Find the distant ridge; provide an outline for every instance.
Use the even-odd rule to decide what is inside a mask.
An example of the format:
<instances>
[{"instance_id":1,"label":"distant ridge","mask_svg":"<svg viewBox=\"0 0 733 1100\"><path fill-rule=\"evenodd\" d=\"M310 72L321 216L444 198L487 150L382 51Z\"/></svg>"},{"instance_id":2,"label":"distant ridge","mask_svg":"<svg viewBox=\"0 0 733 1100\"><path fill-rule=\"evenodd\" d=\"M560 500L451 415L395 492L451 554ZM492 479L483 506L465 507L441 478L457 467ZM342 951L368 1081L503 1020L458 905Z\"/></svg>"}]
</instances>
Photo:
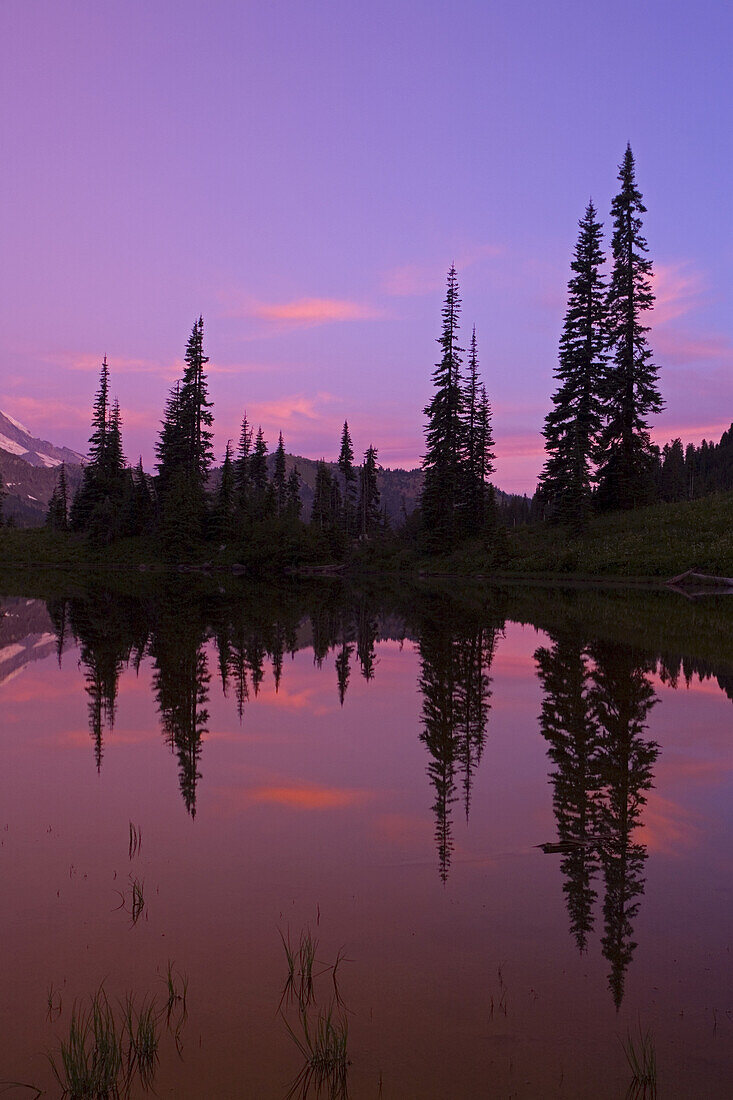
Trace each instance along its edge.
<instances>
[{"instance_id":1,"label":"distant ridge","mask_svg":"<svg viewBox=\"0 0 733 1100\"><path fill-rule=\"evenodd\" d=\"M23 424L7 413L0 411L0 475L8 494L3 511L4 516L20 526L39 526L44 520L48 503L57 478L58 468L62 463L66 464L69 484L72 492L81 481L81 469L86 460L83 456L67 447L59 446L33 436Z\"/></svg>"},{"instance_id":2,"label":"distant ridge","mask_svg":"<svg viewBox=\"0 0 733 1100\"><path fill-rule=\"evenodd\" d=\"M52 469L60 466L62 462L72 465L84 465L85 457L66 447L60 447L35 437L25 426L8 414L0 411L0 451L19 457L32 466Z\"/></svg>"}]
</instances>

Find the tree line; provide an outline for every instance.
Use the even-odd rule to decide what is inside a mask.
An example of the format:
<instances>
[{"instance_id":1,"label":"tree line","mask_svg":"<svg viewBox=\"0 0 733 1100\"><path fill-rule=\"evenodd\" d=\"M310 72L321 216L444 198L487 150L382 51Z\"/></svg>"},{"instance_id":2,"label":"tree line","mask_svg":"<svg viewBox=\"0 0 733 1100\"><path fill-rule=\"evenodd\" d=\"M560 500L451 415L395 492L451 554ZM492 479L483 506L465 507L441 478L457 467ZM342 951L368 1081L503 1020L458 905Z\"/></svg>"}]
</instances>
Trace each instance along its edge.
<instances>
[{"instance_id":1,"label":"tree line","mask_svg":"<svg viewBox=\"0 0 733 1100\"><path fill-rule=\"evenodd\" d=\"M240 543L257 535L271 537L273 527L295 539L303 535L301 479L296 463L288 471L283 432L271 456L261 425L256 432L244 413L236 452L228 441L217 479L214 475L213 416L208 390L203 318L199 316L188 339L183 373L168 395L156 448L156 477L145 473L141 459L133 469L127 464L122 443L122 419L118 401L110 398L110 369L105 355L94 400L88 458L80 487L71 501L63 464L46 515L49 528L85 533L94 545L106 545L123 536L154 535L176 555L186 554L205 541ZM343 422L337 471L332 473L324 459L318 463L314 500L309 526L327 548L341 547L351 539L367 539L387 526L377 483L378 451L371 443L357 467L348 422Z\"/></svg>"},{"instance_id":2,"label":"tree line","mask_svg":"<svg viewBox=\"0 0 733 1100\"><path fill-rule=\"evenodd\" d=\"M492 482L495 460L491 402L480 374L477 334L473 325L467 350L460 345L461 300L455 265L449 268L432 397L426 407L423 483L416 516L408 525L428 554L449 551L468 539L480 538L497 556L506 525L544 520L582 532L594 512L635 508L657 499L674 502L733 486L733 427L718 443L684 447L678 438L660 450L650 439L651 417L664 408L645 321L653 306L652 265L642 230L643 196L636 183L634 155L628 145L618 173L619 189L611 205L610 271L606 274L602 224L591 200L579 224L555 376L558 384L543 429L546 457L534 499L498 494ZM141 461L131 470L123 454L120 405L110 398L109 370L105 356L94 402L88 460L78 492L71 502L63 465L47 512L50 527L84 532L98 545L122 535L158 534L164 545L183 555L203 540L250 541L275 526L296 541L303 536L301 483L297 465L288 466L282 433L271 456L261 426L256 433L244 414L237 450L228 442L220 469L213 478L213 409L208 393L203 318L197 319L187 343L184 372L169 394L156 447L156 477L146 474ZM371 444L357 466L348 423L344 422L336 470L319 461L309 529L332 554L343 555L352 543L385 531L389 526L377 484L378 452Z\"/></svg>"}]
</instances>

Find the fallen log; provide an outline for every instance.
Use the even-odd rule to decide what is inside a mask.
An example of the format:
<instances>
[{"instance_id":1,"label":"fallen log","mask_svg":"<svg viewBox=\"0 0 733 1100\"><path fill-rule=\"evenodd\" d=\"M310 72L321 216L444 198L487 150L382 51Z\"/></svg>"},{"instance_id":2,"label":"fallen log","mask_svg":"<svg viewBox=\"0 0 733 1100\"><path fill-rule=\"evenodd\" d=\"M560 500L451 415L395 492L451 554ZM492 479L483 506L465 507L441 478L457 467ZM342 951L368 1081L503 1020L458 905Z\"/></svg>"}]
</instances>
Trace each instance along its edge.
<instances>
[{"instance_id":1,"label":"fallen log","mask_svg":"<svg viewBox=\"0 0 733 1100\"><path fill-rule=\"evenodd\" d=\"M672 578L666 582L669 586L680 586L687 582L700 582L714 587L725 588L733 587L733 578L708 575L697 572L693 570L688 570L684 573Z\"/></svg>"}]
</instances>

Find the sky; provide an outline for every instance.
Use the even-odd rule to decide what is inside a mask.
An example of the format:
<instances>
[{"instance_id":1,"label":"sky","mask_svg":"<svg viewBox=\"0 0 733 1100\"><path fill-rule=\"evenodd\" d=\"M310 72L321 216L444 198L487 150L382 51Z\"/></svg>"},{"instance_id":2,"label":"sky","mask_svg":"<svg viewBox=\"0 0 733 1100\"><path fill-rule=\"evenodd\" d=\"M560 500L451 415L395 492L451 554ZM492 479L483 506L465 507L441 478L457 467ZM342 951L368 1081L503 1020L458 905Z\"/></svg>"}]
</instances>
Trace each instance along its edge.
<instances>
[{"instance_id":1,"label":"sky","mask_svg":"<svg viewBox=\"0 0 733 1100\"><path fill-rule=\"evenodd\" d=\"M219 461L245 410L274 448L280 430L291 453L336 459L342 422L348 418L357 454L373 442L384 466L415 466L423 453L424 407L430 397L447 268L456 262L463 301L463 342L476 323L481 369L493 407L498 486L531 493L543 461L541 427L550 403L577 224L591 196L606 224L626 143L634 150L658 298L650 337L666 407L653 424L656 441L716 439L733 419L733 125L733 8L728 2L663 0L496 0L271 0L267 4L230 0L3 0L0 129L4 153L0 180L1 300L0 407L44 438L85 452L100 361L106 353L123 414L126 455L151 467L160 419L195 319L203 314Z\"/></svg>"}]
</instances>

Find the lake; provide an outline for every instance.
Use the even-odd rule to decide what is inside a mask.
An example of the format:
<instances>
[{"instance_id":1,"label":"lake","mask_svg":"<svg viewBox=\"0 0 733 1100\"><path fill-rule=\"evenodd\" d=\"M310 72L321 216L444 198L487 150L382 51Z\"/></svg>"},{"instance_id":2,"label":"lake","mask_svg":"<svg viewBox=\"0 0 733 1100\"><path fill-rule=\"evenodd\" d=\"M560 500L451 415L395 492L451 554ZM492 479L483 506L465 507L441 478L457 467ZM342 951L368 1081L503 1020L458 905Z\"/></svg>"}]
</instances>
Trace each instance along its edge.
<instances>
[{"instance_id":1,"label":"lake","mask_svg":"<svg viewBox=\"0 0 733 1100\"><path fill-rule=\"evenodd\" d=\"M324 1095L360 1098L615 1097L644 1094L629 1062L655 1060L659 1097L728 1096L733 1075L733 653L733 602L714 595L691 601L676 593L532 588L351 588L338 582L268 589L182 577L163 587L77 582L0 600L0 695L3 765L0 777L2 980L0 984L0 1078L62 1095L48 1056L61 1068L61 1046L97 1000L125 1049L125 1007L137 1027L147 1005L155 1027L146 1080L161 1097L200 1098L315 1096L321 1066ZM142 1095L145 1073L130 1072L131 1095Z\"/></svg>"}]
</instances>

